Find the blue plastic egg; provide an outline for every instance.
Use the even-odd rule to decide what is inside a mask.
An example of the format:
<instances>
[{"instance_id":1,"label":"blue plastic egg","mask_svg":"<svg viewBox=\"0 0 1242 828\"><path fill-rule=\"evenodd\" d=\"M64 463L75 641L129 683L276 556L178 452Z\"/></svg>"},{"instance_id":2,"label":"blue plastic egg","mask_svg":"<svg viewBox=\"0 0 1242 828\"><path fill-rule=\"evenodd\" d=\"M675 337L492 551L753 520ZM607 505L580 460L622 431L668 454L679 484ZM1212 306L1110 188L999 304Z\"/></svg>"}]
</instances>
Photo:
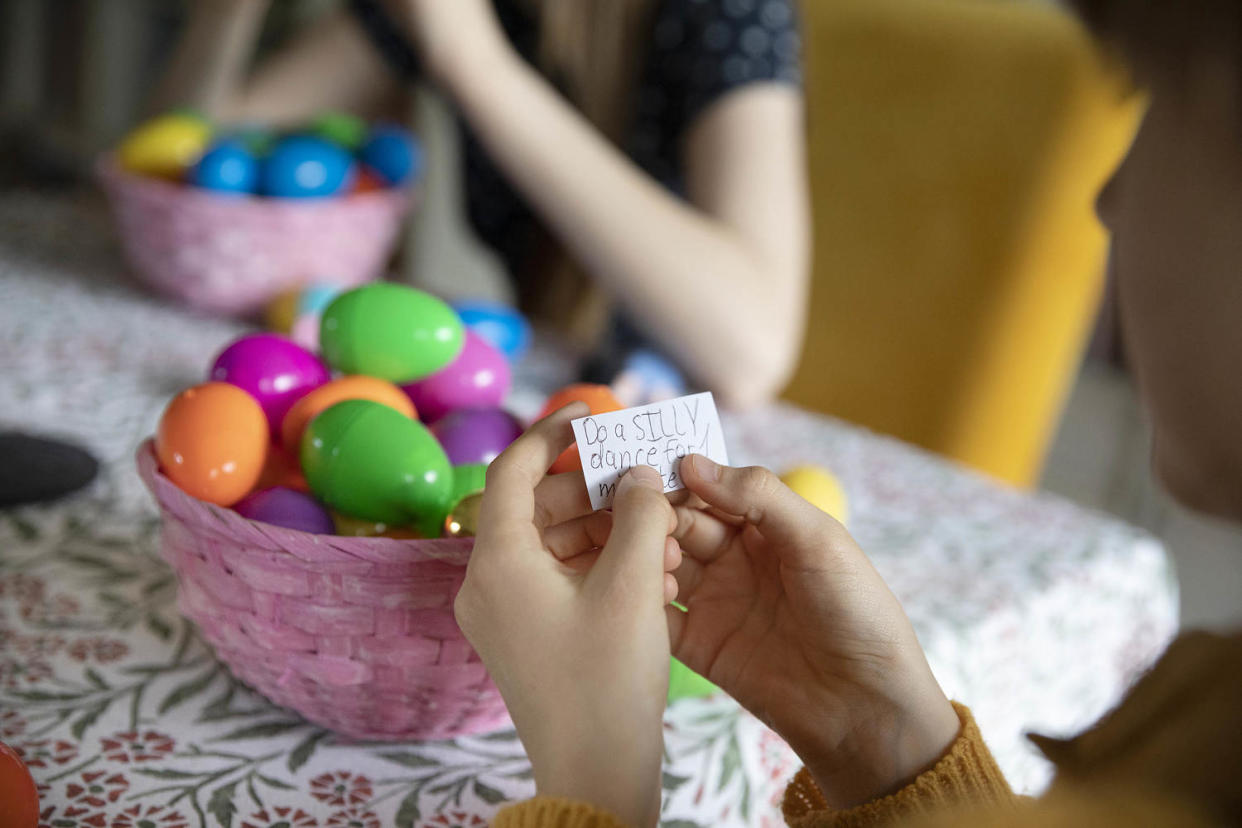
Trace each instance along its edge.
<instances>
[{"instance_id":1,"label":"blue plastic egg","mask_svg":"<svg viewBox=\"0 0 1242 828\"><path fill-rule=\"evenodd\" d=\"M259 165L254 155L240 140L228 139L214 143L190 171L190 181L199 187L223 193L254 193L257 184Z\"/></svg>"},{"instance_id":2,"label":"blue plastic egg","mask_svg":"<svg viewBox=\"0 0 1242 828\"><path fill-rule=\"evenodd\" d=\"M349 154L334 143L318 137L299 135L285 138L278 143L262 164L260 178L261 192L269 196L289 198L308 198L332 196L351 187L354 173L353 162Z\"/></svg>"},{"instance_id":3,"label":"blue plastic egg","mask_svg":"<svg viewBox=\"0 0 1242 828\"><path fill-rule=\"evenodd\" d=\"M296 311L298 315L309 314L321 314L337 295L343 292L346 288L339 284L319 283L313 283L304 287L299 295L297 300Z\"/></svg>"},{"instance_id":4,"label":"blue plastic egg","mask_svg":"<svg viewBox=\"0 0 1242 828\"><path fill-rule=\"evenodd\" d=\"M518 360L530 346L531 330L529 323L517 310L503 304L483 301L467 301L453 304L464 325L512 360Z\"/></svg>"},{"instance_id":5,"label":"blue plastic egg","mask_svg":"<svg viewBox=\"0 0 1242 828\"><path fill-rule=\"evenodd\" d=\"M391 125L381 125L373 129L359 152L360 161L390 185L402 185L420 173L422 163L421 150L413 135L406 129Z\"/></svg>"}]
</instances>

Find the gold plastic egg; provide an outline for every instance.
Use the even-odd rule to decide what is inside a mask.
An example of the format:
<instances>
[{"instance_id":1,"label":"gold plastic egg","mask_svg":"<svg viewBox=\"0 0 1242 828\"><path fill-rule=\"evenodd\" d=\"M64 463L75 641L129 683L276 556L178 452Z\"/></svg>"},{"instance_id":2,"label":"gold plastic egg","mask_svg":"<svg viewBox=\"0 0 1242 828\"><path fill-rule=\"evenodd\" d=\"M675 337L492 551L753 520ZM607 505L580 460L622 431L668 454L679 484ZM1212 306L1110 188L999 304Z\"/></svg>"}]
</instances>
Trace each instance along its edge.
<instances>
[{"instance_id":1,"label":"gold plastic egg","mask_svg":"<svg viewBox=\"0 0 1242 828\"><path fill-rule=\"evenodd\" d=\"M848 499L838 479L825 469L813 466L805 466L788 470L780 479L793 491L809 502L831 515L843 524L847 524L849 517Z\"/></svg>"},{"instance_id":2,"label":"gold plastic egg","mask_svg":"<svg viewBox=\"0 0 1242 828\"><path fill-rule=\"evenodd\" d=\"M483 496L482 491L466 496L459 500L446 518L444 532L445 536L454 538L469 537L474 537L477 531L480 507Z\"/></svg>"}]
</instances>

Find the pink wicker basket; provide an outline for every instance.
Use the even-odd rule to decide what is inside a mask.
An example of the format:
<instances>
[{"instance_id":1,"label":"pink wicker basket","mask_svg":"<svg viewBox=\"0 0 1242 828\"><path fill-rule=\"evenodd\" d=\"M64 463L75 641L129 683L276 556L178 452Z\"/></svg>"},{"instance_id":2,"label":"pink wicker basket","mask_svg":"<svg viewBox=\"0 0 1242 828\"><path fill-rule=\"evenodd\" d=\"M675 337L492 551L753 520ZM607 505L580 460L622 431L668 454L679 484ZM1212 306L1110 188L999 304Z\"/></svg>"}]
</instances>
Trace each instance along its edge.
<instances>
[{"instance_id":1,"label":"pink wicker basket","mask_svg":"<svg viewBox=\"0 0 1242 828\"><path fill-rule=\"evenodd\" d=\"M275 702L295 710L310 721L348 736L369 739L438 739L494 729L510 722L500 694L454 620L452 601L463 580L471 548L470 540L411 541L314 535L246 520L233 511L192 498L161 474L149 440L137 452L138 471L159 505L162 517L162 553L179 580L178 605L235 675Z\"/></svg>"},{"instance_id":2,"label":"pink wicker basket","mask_svg":"<svg viewBox=\"0 0 1242 828\"><path fill-rule=\"evenodd\" d=\"M368 192L327 199L300 200L231 196L126 172L105 156L97 165L97 174L110 201L124 252L137 275L150 286L197 309L217 313L245 315L260 310L279 292L309 281L353 286L374 279L383 272L412 198L408 192L389 190Z\"/></svg>"}]
</instances>

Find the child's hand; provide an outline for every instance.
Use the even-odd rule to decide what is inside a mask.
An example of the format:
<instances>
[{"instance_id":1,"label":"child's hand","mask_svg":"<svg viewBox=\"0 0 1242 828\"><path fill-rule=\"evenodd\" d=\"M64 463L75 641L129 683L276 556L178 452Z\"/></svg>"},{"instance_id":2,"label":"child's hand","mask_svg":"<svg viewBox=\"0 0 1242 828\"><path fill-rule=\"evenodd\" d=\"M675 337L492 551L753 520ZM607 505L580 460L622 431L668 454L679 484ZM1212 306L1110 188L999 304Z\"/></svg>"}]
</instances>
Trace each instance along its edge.
<instances>
[{"instance_id":1,"label":"child's hand","mask_svg":"<svg viewBox=\"0 0 1242 828\"><path fill-rule=\"evenodd\" d=\"M675 534L685 556L676 573L680 601L689 612L667 609L674 656L724 689L787 740L799 754L833 807L850 807L891 791L939 758L957 734L960 721L930 671L918 641L900 605L845 529L834 519L796 495L766 469L723 467L695 454L680 465L684 482L708 507L678 506Z\"/></svg>"},{"instance_id":2,"label":"child's hand","mask_svg":"<svg viewBox=\"0 0 1242 828\"><path fill-rule=\"evenodd\" d=\"M659 810L663 738L662 721L669 676L669 644L664 609L677 587L669 571L680 563L680 552L669 536L677 523L657 473L646 467L633 469L618 483L613 514L591 512L581 474L546 476L546 470L573 439L569 419L588 413L584 404L573 404L536 424L489 466L475 546L455 608L458 621L498 685L531 760L539 793L590 802L635 825L653 825Z\"/></svg>"}]
</instances>

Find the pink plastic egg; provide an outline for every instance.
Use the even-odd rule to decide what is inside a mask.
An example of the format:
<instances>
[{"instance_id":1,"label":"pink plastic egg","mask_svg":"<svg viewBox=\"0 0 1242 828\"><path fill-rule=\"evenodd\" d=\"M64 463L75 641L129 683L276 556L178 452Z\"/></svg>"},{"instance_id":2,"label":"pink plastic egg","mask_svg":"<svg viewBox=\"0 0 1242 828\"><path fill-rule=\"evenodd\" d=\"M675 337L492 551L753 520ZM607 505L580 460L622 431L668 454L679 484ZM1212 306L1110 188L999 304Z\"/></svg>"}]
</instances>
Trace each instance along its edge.
<instances>
[{"instance_id":1,"label":"pink plastic egg","mask_svg":"<svg viewBox=\"0 0 1242 828\"><path fill-rule=\"evenodd\" d=\"M511 384L510 368L505 356L476 333L466 330L464 348L456 359L446 367L425 379L403 386L424 421L433 422L454 409L498 407L508 392Z\"/></svg>"},{"instance_id":2,"label":"pink plastic egg","mask_svg":"<svg viewBox=\"0 0 1242 828\"><path fill-rule=\"evenodd\" d=\"M209 376L210 380L230 383L244 390L259 402L273 434L278 434L284 415L297 400L330 379L329 371L319 358L286 337L273 334L256 334L242 337L225 348L215 360Z\"/></svg>"}]
</instances>

